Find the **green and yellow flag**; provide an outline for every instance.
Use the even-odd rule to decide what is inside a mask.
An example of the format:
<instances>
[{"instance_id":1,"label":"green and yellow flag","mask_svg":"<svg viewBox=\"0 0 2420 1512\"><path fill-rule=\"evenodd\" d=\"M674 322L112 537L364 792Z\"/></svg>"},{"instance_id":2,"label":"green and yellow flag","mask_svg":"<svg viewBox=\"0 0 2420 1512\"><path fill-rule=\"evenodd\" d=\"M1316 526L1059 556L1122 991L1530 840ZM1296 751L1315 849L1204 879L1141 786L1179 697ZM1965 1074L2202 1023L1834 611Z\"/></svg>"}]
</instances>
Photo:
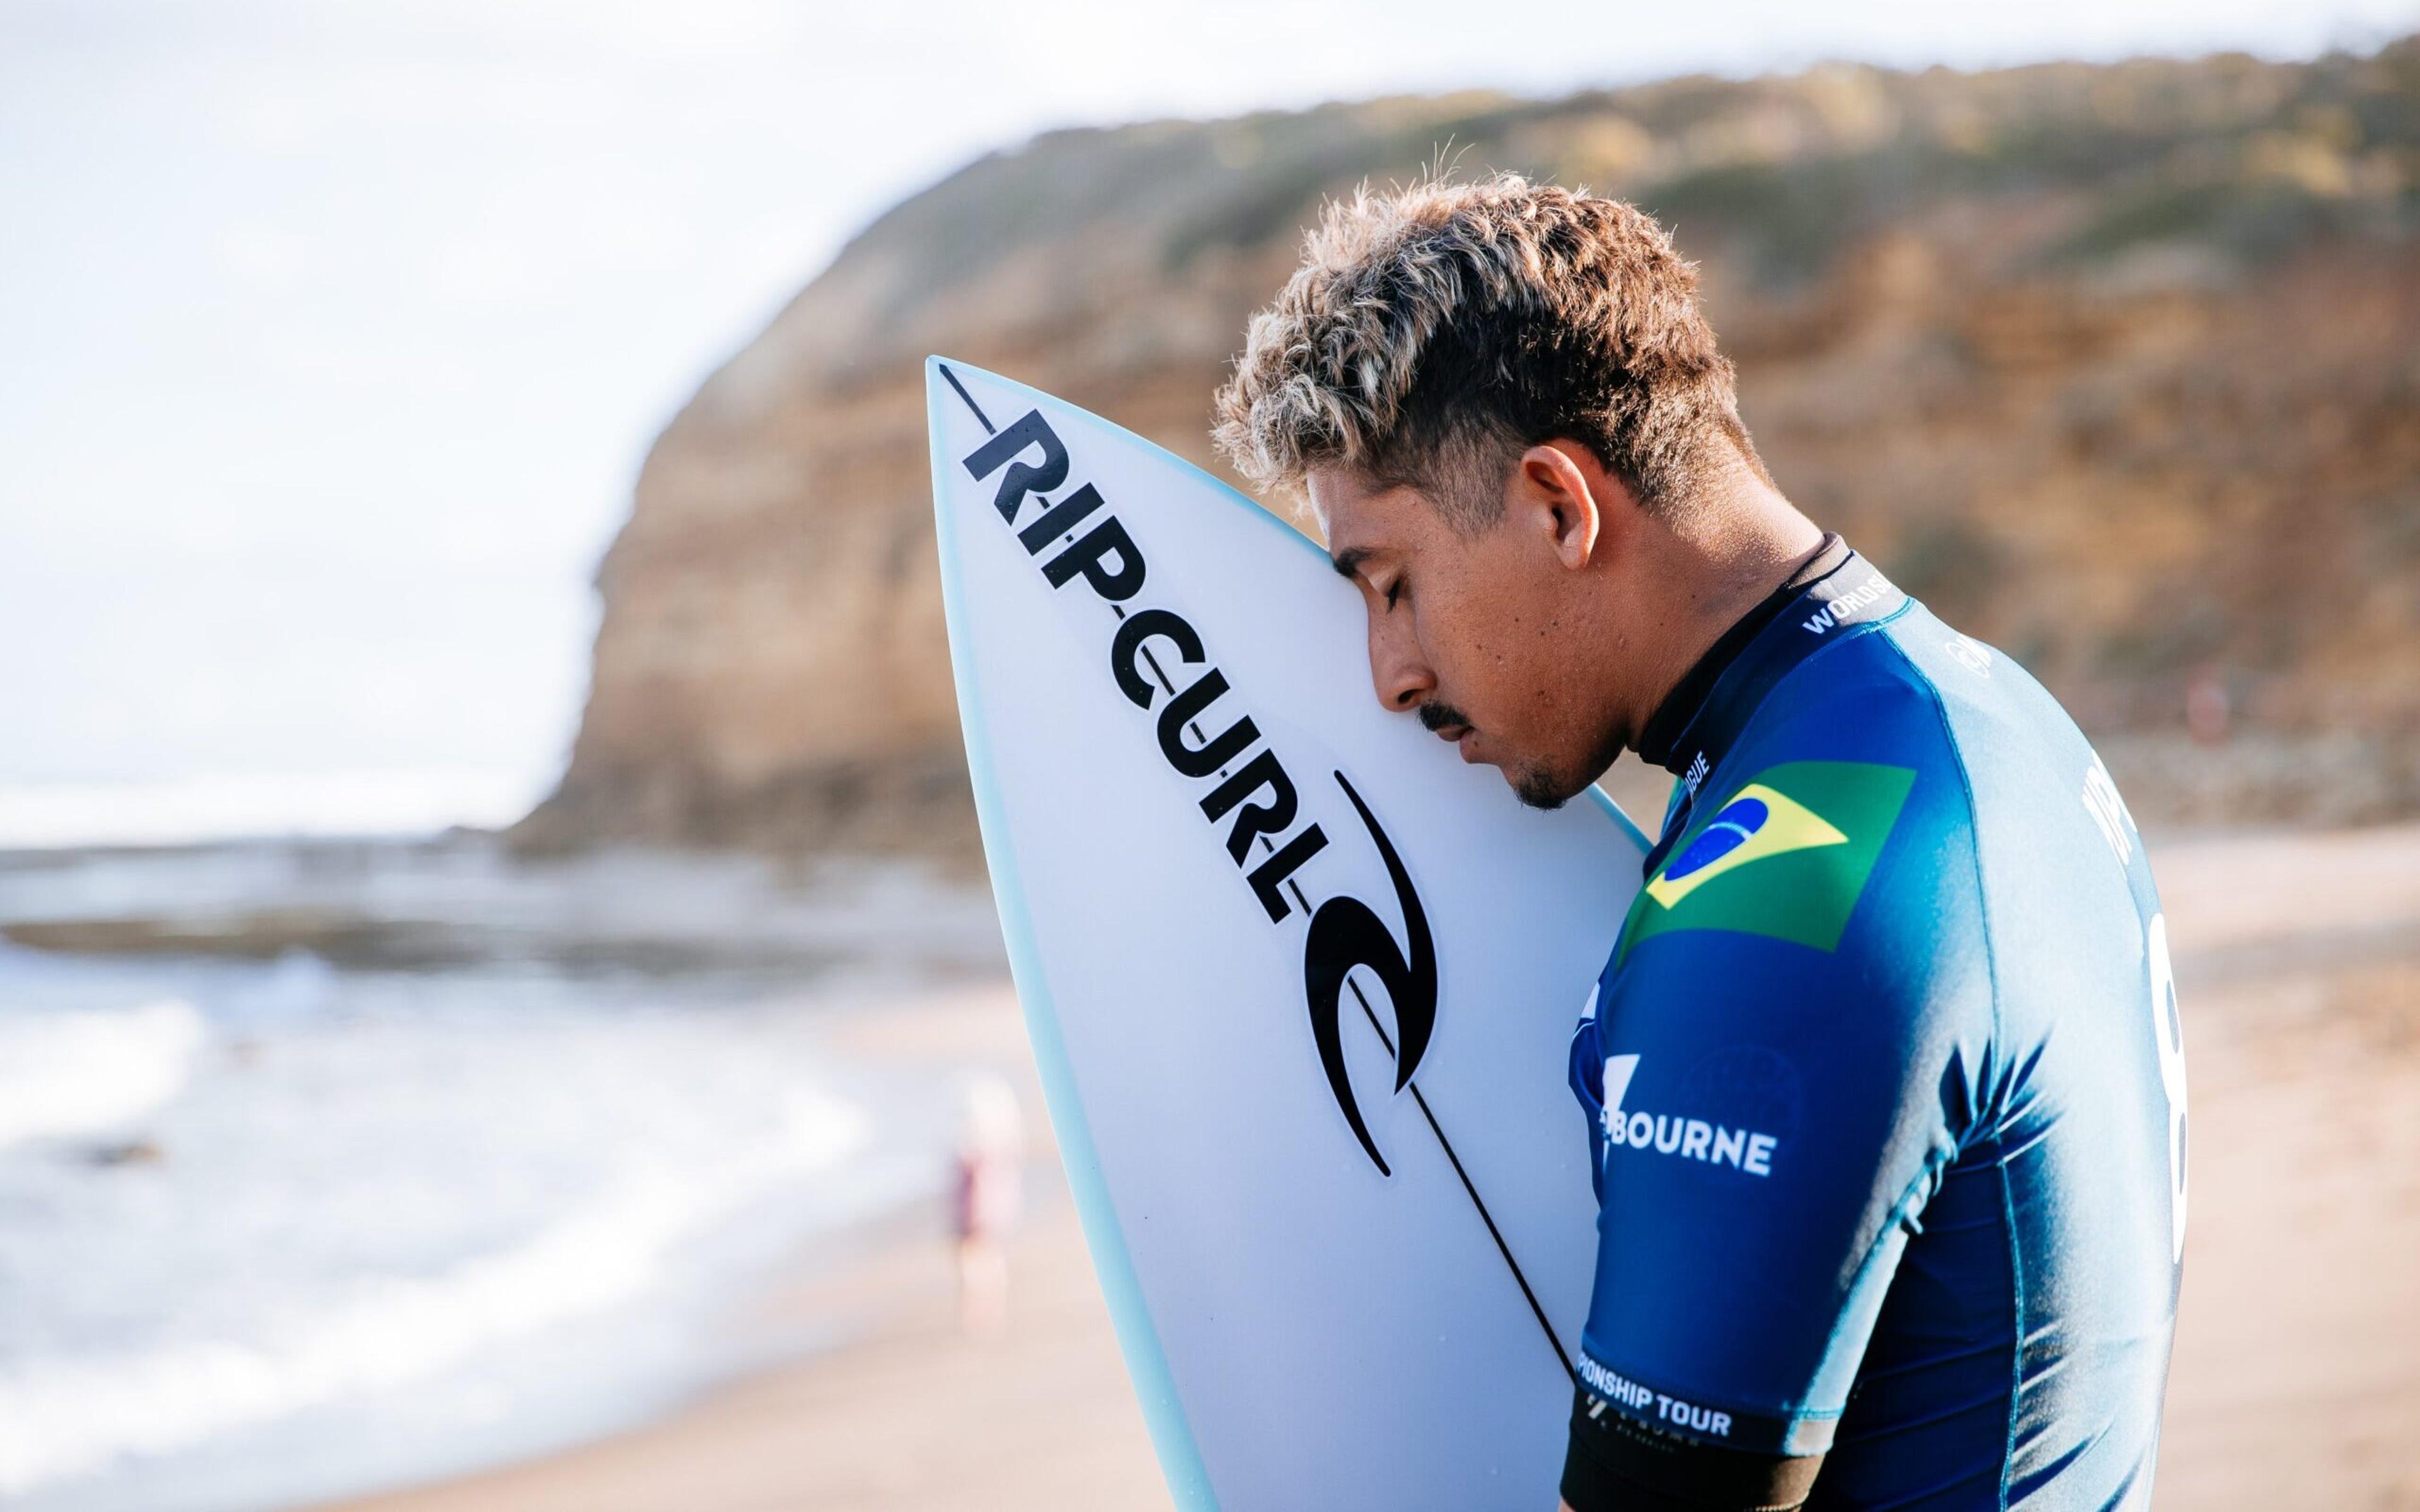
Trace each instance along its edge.
<instances>
[{"instance_id":1,"label":"green and yellow flag","mask_svg":"<svg viewBox=\"0 0 2420 1512\"><path fill-rule=\"evenodd\" d=\"M1785 939L1827 951L1834 949L1913 785L1914 769L1859 763L1803 762L1781 764L1756 774L1691 827L1637 897L1624 924L1620 952L1622 959L1644 939L1677 930L1724 930Z\"/></svg>"}]
</instances>

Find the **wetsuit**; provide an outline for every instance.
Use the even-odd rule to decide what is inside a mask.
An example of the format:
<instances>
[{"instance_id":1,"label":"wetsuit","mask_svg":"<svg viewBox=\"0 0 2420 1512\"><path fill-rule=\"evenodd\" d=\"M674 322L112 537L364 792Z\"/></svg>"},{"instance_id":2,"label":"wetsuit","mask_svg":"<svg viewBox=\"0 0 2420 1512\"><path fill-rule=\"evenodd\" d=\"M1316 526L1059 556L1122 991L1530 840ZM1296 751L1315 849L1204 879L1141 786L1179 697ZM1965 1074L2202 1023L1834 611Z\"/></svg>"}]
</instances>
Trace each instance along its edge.
<instances>
[{"instance_id":1,"label":"wetsuit","mask_svg":"<svg viewBox=\"0 0 2420 1512\"><path fill-rule=\"evenodd\" d=\"M2139 835L2101 763L2055 702L2012 660L1950 629L1832 537L1821 554L1718 643L1650 722L1641 748L1682 779L1638 895L1572 1041L1571 1082L1587 1114L1600 1197L1600 1247L1562 1494L1575 1508L1834 1507L2053 1511L2149 1505L2185 1226L2185 1073L2164 925Z\"/></svg>"}]
</instances>

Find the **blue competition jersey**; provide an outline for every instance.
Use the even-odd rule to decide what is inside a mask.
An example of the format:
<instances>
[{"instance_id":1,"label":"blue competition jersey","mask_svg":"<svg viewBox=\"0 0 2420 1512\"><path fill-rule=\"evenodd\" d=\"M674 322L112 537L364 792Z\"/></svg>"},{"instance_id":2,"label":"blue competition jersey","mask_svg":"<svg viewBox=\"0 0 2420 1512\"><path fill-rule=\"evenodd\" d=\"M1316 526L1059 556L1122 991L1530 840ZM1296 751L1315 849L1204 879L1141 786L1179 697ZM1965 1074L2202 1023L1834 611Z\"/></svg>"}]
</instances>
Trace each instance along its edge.
<instances>
[{"instance_id":1,"label":"blue competition jersey","mask_svg":"<svg viewBox=\"0 0 2420 1512\"><path fill-rule=\"evenodd\" d=\"M2053 698L2007 657L1950 629L1844 549L1828 576L1786 596L1733 647L1659 752L1683 779L1637 898L1572 1043L1572 1082L1590 1117L1601 1203L1600 1251L1584 1341L1582 1418L1609 1412L1632 1438L1822 1458L1808 1507L2078 1509L2149 1505L2185 1222L2185 1073L2164 918L2138 833L2100 761Z\"/></svg>"}]
</instances>

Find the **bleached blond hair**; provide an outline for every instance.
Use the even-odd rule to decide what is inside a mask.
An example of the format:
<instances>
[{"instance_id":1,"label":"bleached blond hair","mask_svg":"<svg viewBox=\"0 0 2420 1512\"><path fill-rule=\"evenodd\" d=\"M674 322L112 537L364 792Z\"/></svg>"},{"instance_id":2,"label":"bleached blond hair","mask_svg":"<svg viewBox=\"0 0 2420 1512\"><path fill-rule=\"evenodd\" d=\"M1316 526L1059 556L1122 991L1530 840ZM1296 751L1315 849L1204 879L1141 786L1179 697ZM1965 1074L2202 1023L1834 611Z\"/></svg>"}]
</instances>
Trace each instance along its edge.
<instances>
[{"instance_id":1,"label":"bleached blond hair","mask_svg":"<svg viewBox=\"0 0 2420 1512\"><path fill-rule=\"evenodd\" d=\"M1433 177L1383 193L1365 188L1327 206L1306 239L1303 262L1272 304L1250 321L1246 349L1216 399L1216 444L1263 491L1295 491L1312 468L1342 462L1384 486L1413 485L1464 532L1484 528L1501 513L1503 480L1521 450L1550 439L1582 442L1654 513L1679 510L1708 468L1727 463L1722 445L1770 483L1737 411L1732 364L1721 355L1697 300L1697 273L1652 218L1628 204L1504 174L1463 184Z\"/></svg>"}]
</instances>

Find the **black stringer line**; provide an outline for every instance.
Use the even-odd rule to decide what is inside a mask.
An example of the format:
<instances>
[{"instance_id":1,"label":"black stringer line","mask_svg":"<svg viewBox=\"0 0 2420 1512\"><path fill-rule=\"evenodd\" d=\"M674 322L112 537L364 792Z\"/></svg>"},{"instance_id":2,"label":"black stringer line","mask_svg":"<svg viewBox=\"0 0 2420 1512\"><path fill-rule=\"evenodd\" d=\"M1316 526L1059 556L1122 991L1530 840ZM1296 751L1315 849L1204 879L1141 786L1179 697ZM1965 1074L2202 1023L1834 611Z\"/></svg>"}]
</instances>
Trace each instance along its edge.
<instances>
[{"instance_id":1,"label":"black stringer line","mask_svg":"<svg viewBox=\"0 0 2420 1512\"><path fill-rule=\"evenodd\" d=\"M996 428L973 399L953 371L944 363L936 363L945 380L957 394L988 434L996 434Z\"/></svg>"}]
</instances>

